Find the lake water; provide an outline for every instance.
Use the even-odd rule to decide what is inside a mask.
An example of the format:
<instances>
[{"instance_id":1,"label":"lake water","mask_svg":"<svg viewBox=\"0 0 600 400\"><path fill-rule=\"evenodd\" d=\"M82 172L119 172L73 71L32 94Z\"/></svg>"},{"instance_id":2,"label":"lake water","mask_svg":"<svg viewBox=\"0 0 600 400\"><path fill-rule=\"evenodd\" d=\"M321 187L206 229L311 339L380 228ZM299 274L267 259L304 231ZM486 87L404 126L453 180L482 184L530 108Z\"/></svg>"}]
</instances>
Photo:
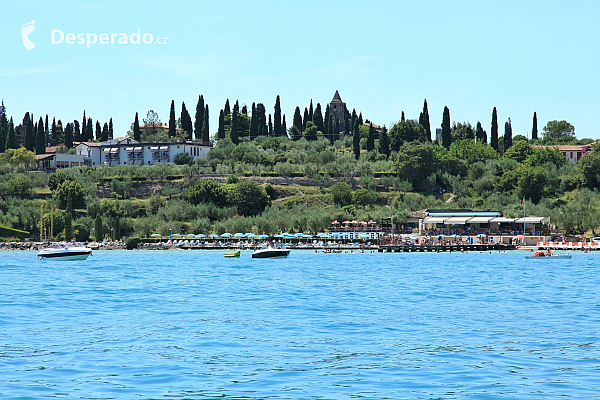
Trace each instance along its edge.
<instances>
[{"instance_id":1,"label":"lake water","mask_svg":"<svg viewBox=\"0 0 600 400\"><path fill-rule=\"evenodd\" d=\"M34 252L0 252L0 398L139 399L514 399L600 399L600 254L574 254L572 260L524 260L523 253L327 254L293 251L288 259L255 260L245 251L239 259L224 259L222 251L98 251L86 261L37 261Z\"/></svg>"}]
</instances>

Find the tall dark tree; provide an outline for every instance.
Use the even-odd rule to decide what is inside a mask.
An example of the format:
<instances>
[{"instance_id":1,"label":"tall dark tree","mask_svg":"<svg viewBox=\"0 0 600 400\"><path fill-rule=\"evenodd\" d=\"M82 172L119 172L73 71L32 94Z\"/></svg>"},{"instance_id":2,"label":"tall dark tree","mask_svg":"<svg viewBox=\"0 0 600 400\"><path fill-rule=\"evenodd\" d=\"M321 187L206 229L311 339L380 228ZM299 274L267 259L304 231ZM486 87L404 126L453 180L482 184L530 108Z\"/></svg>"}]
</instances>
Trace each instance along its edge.
<instances>
[{"instance_id":1,"label":"tall dark tree","mask_svg":"<svg viewBox=\"0 0 600 400\"><path fill-rule=\"evenodd\" d=\"M276 100L275 107L274 105L273 126L274 136L283 136L284 132L282 131L281 120L281 112L280 97L281 96L277 95Z\"/></svg>"},{"instance_id":2,"label":"tall dark tree","mask_svg":"<svg viewBox=\"0 0 600 400\"><path fill-rule=\"evenodd\" d=\"M252 112L250 124L249 136L251 140L254 140L259 134L258 115L255 103L253 101L252 106Z\"/></svg>"},{"instance_id":3,"label":"tall dark tree","mask_svg":"<svg viewBox=\"0 0 600 400\"><path fill-rule=\"evenodd\" d=\"M511 120L510 117L506 123L505 122L504 141L503 140L504 147L504 151L508 150L512 145L512 127Z\"/></svg>"},{"instance_id":4,"label":"tall dark tree","mask_svg":"<svg viewBox=\"0 0 600 400\"><path fill-rule=\"evenodd\" d=\"M238 112L234 111L231 115L231 122L230 137L231 141L235 144L239 144L239 121Z\"/></svg>"},{"instance_id":5,"label":"tall dark tree","mask_svg":"<svg viewBox=\"0 0 600 400\"><path fill-rule=\"evenodd\" d=\"M139 141L141 140L141 134L139 124L138 113L136 112L133 126L133 130L134 140Z\"/></svg>"},{"instance_id":6,"label":"tall dark tree","mask_svg":"<svg viewBox=\"0 0 600 400\"><path fill-rule=\"evenodd\" d=\"M314 116L313 107L313 102L311 98L310 103L309 109L309 113L308 117L310 121L313 121L313 114Z\"/></svg>"},{"instance_id":7,"label":"tall dark tree","mask_svg":"<svg viewBox=\"0 0 600 400\"><path fill-rule=\"evenodd\" d=\"M229 128L231 123L231 111L229 101L229 99L226 99L226 102L223 110L225 119L224 118L224 123L226 131L229 130L226 128Z\"/></svg>"},{"instance_id":8,"label":"tall dark tree","mask_svg":"<svg viewBox=\"0 0 600 400\"><path fill-rule=\"evenodd\" d=\"M226 99L226 102L224 108L224 114L229 114L231 113L229 99Z\"/></svg>"},{"instance_id":9,"label":"tall dark tree","mask_svg":"<svg viewBox=\"0 0 600 400\"><path fill-rule=\"evenodd\" d=\"M285 115L284 113L282 120L282 123L281 130L283 133L282 135L286 137L287 137L287 129Z\"/></svg>"},{"instance_id":10,"label":"tall dark tree","mask_svg":"<svg viewBox=\"0 0 600 400\"><path fill-rule=\"evenodd\" d=\"M103 229L102 219L101 218L100 213L98 213L95 218L94 225L94 240L97 242L101 242L103 239L104 234Z\"/></svg>"},{"instance_id":11,"label":"tall dark tree","mask_svg":"<svg viewBox=\"0 0 600 400\"><path fill-rule=\"evenodd\" d=\"M93 139L89 137L87 135L87 122L85 109L83 113L82 126L82 141L89 141ZM46 117L46 129L48 129L48 121Z\"/></svg>"},{"instance_id":12,"label":"tall dark tree","mask_svg":"<svg viewBox=\"0 0 600 400\"><path fill-rule=\"evenodd\" d=\"M317 105L314 111L312 120L315 125L316 126L318 131L324 132L324 125L320 102L319 104L318 102Z\"/></svg>"},{"instance_id":13,"label":"tall dark tree","mask_svg":"<svg viewBox=\"0 0 600 400\"><path fill-rule=\"evenodd\" d=\"M445 106L444 109L443 114L443 118L441 126L442 130L442 144L445 148L449 148L452 142L451 132L450 119L450 114L449 110L447 106Z\"/></svg>"},{"instance_id":14,"label":"tall dark tree","mask_svg":"<svg viewBox=\"0 0 600 400\"><path fill-rule=\"evenodd\" d=\"M54 116L53 119L50 131L50 138L52 142L56 142L57 140L57 132L56 123L56 119Z\"/></svg>"},{"instance_id":15,"label":"tall dark tree","mask_svg":"<svg viewBox=\"0 0 600 400\"><path fill-rule=\"evenodd\" d=\"M485 130L484 131L481 124L482 123L478 121L477 123L476 130L476 139L478 143L488 144L487 143L487 134Z\"/></svg>"},{"instance_id":16,"label":"tall dark tree","mask_svg":"<svg viewBox=\"0 0 600 400\"><path fill-rule=\"evenodd\" d=\"M3 99L2 102L0 106L0 153L5 153L6 139L8 132L8 121L6 115L6 108L4 104Z\"/></svg>"},{"instance_id":17,"label":"tall dark tree","mask_svg":"<svg viewBox=\"0 0 600 400\"><path fill-rule=\"evenodd\" d=\"M358 118L357 114L355 109L353 109L353 111L351 115L351 126L353 130L355 120Z\"/></svg>"},{"instance_id":18,"label":"tall dark tree","mask_svg":"<svg viewBox=\"0 0 600 400\"><path fill-rule=\"evenodd\" d=\"M429 141L431 141L431 131L429 115L428 111L428 107L426 99L424 101L423 110L419 117L419 123L425 130L428 142Z\"/></svg>"},{"instance_id":19,"label":"tall dark tree","mask_svg":"<svg viewBox=\"0 0 600 400\"><path fill-rule=\"evenodd\" d=\"M312 119L309 119L309 113L307 108L305 108L303 116L302 131L305 131L306 129L307 122L310 120L312 123Z\"/></svg>"},{"instance_id":20,"label":"tall dark tree","mask_svg":"<svg viewBox=\"0 0 600 400\"><path fill-rule=\"evenodd\" d=\"M247 106L244 104L242 107L241 113L247 116L248 114Z\"/></svg>"},{"instance_id":21,"label":"tall dark tree","mask_svg":"<svg viewBox=\"0 0 600 400\"><path fill-rule=\"evenodd\" d=\"M362 126L364 124L363 119L362 112L360 112L358 118L359 122L359 126Z\"/></svg>"},{"instance_id":22,"label":"tall dark tree","mask_svg":"<svg viewBox=\"0 0 600 400\"><path fill-rule=\"evenodd\" d=\"M201 141L204 143L208 143L210 141L209 122L209 107L207 103L205 106L205 110L203 114L202 133L201 137Z\"/></svg>"},{"instance_id":23,"label":"tall dark tree","mask_svg":"<svg viewBox=\"0 0 600 400\"><path fill-rule=\"evenodd\" d=\"M268 136L271 137L273 136L273 126L271 116L271 114L269 114L268 117Z\"/></svg>"},{"instance_id":24,"label":"tall dark tree","mask_svg":"<svg viewBox=\"0 0 600 400\"><path fill-rule=\"evenodd\" d=\"M259 103L256 106L257 120L258 132L258 136L268 136L269 134L268 130L267 121L266 109L264 105L265 104Z\"/></svg>"},{"instance_id":25,"label":"tall dark tree","mask_svg":"<svg viewBox=\"0 0 600 400\"><path fill-rule=\"evenodd\" d=\"M69 123L67 123L67 124L64 131L64 135L65 141L64 140L65 146L68 150L69 149L73 148L73 126Z\"/></svg>"},{"instance_id":26,"label":"tall dark tree","mask_svg":"<svg viewBox=\"0 0 600 400\"><path fill-rule=\"evenodd\" d=\"M359 122L357 117L354 122L353 129L353 150L356 161L360 158L360 137Z\"/></svg>"},{"instance_id":27,"label":"tall dark tree","mask_svg":"<svg viewBox=\"0 0 600 400\"><path fill-rule=\"evenodd\" d=\"M339 135L340 131L339 120L336 116L336 118L334 118L334 125L332 137L334 142L338 140L339 140L340 136Z\"/></svg>"},{"instance_id":28,"label":"tall dark tree","mask_svg":"<svg viewBox=\"0 0 600 400\"><path fill-rule=\"evenodd\" d=\"M22 125L25 129L25 137L24 146L27 150L32 151L34 150L33 128L33 124L31 120L29 112L27 112L24 117Z\"/></svg>"},{"instance_id":29,"label":"tall dark tree","mask_svg":"<svg viewBox=\"0 0 600 400\"><path fill-rule=\"evenodd\" d=\"M223 109L221 109L219 115L218 127L217 136L218 139L222 139L225 138L225 128L224 113Z\"/></svg>"},{"instance_id":30,"label":"tall dark tree","mask_svg":"<svg viewBox=\"0 0 600 400\"><path fill-rule=\"evenodd\" d=\"M193 129L192 120L191 122L191 117L185 105L185 102L182 102L182 107L180 119L181 121L181 126L183 130L184 130L186 134L186 138L190 140L192 139Z\"/></svg>"},{"instance_id":31,"label":"tall dark tree","mask_svg":"<svg viewBox=\"0 0 600 400\"><path fill-rule=\"evenodd\" d=\"M176 135L176 124L175 107L174 100L172 100L170 107L169 125L168 132L168 136L171 137L175 137ZM136 114L136 120L137 118L137 112ZM135 139L138 140L140 139Z\"/></svg>"},{"instance_id":32,"label":"tall dark tree","mask_svg":"<svg viewBox=\"0 0 600 400\"><path fill-rule=\"evenodd\" d=\"M114 139L114 134L113 127L112 116L109 120L108 129L108 137L110 140Z\"/></svg>"},{"instance_id":33,"label":"tall dark tree","mask_svg":"<svg viewBox=\"0 0 600 400\"><path fill-rule=\"evenodd\" d=\"M538 138L538 133L537 120L537 116L536 112L534 112L533 119L532 134L531 139L533 140L537 140Z\"/></svg>"},{"instance_id":34,"label":"tall dark tree","mask_svg":"<svg viewBox=\"0 0 600 400\"><path fill-rule=\"evenodd\" d=\"M233 112L235 112L239 114L240 109L239 104L239 100L236 100L235 104L234 102Z\"/></svg>"},{"instance_id":35,"label":"tall dark tree","mask_svg":"<svg viewBox=\"0 0 600 400\"><path fill-rule=\"evenodd\" d=\"M44 143L48 143L50 138L49 133L49 127L48 114L45 115L44 132L45 136L44 139ZM85 121L84 119L84 123L85 125Z\"/></svg>"},{"instance_id":36,"label":"tall dark tree","mask_svg":"<svg viewBox=\"0 0 600 400\"><path fill-rule=\"evenodd\" d=\"M73 125L73 138L74 142L81 142L83 141L81 135L80 124L78 120L74 120Z\"/></svg>"},{"instance_id":37,"label":"tall dark tree","mask_svg":"<svg viewBox=\"0 0 600 400\"><path fill-rule=\"evenodd\" d=\"M91 118L89 117L88 116L87 125L87 132L88 140L91 141L96 140L94 139L93 130L93 122Z\"/></svg>"},{"instance_id":38,"label":"tall dark tree","mask_svg":"<svg viewBox=\"0 0 600 400\"><path fill-rule=\"evenodd\" d=\"M381 133L379 143L378 149L379 153L384 154L388 157L389 157L390 153L390 141L389 137L387 133L387 128L384 126Z\"/></svg>"},{"instance_id":39,"label":"tall dark tree","mask_svg":"<svg viewBox=\"0 0 600 400\"><path fill-rule=\"evenodd\" d=\"M54 139L56 143L63 142L64 140L64 134L62 121L59 119L56 124L55 128L55 132L53 134Z\"/></svg>"},{"instance_id":40,"label":"tall dark tree","mask_svg":"<svg viewBox=\"0 0 600 400\"><path fill-rule=\"evenodd\" d=\"M96 122L96 140L98 141L102 141L102 128L98 120ZM54 134L53 135L54 137Z\"/></svg>"},{"instance_id":41,"label":"tall dark tree","mask_svg":"<svg viewBox=\"0 0 600 400\"><path fill-rule=\"evenodd\" d=\"M350 135L350 118L346 117L344 123L344 135L346 136Z\"/></svg>"},{"instance_id":42,"label":"tall dark tree","mask_svg":"<svg viewBox=\"0 0 600 400\"><path fill-rule=\"evenodd\" d=\"M101 136L101 141L105 142L106 141L108 140L109 136L109 131L108 124L105 122L102 129Z\"/></svg>"},{"instance_id":43,"label":"tall dark tree","mask_svg":"<svg viewBox=\"0 0 600 400\"><path fill-rule=\"evenodd\" d=\"M333 144L333 140L331 136L331 116L329 106L325 106L325 113L323 123L324 121L324 128L323 132L324 136L330 140Z\"/></svg>"},{"instance_id":44,"label":"tall dark tree","mask_svg":"<svg viewBox=\"0 0 600 400\"><path fill-rule=\"evenodd\" d=\"M9 123L8 135L7 136L5 149L17 149L18 147L16 137L13 120L11 116Z\"/></svg>"},{"instance_id":45,"label":"tall dark tree","mask_svg":"<svg viewBox=\"0 0 600 400\"><path fill-rule=\"evenodd\" d=\"M499 150L498 147L498 129L497 112L496 107L493 108L492 117L491 127L490 146L493 148L497 151Z\"/></svg>"},{"instance_id":46,"label":"tall dark tree","mask_svg":"<svg viewBox=\"0 0 600 400\"><path fill-rule=\"evenodd\" d=\"M401 122L404 122L405 120L405 115L403 110L401 113Z\"/></svg>"},{"instance_id":47,"label":"tall dark tree","mask_svg":"<svg viewBox=\"0 0 600 400\"><path fill-rule=\"evenodd\" d=\"M195 138L202 141L202 133L203 135L202 125L204 121L204 112L205 106L204 102L203 95L200 95L196 106L195 119Z\"/></svg>"},{"instance_id":48,"label":"tall dark tree","mask_svg":"<svg viewBox=\"0 0 600 400\"><path fill-rule=\"evenodd\" d=\"M36 144L35 146L36 154L45 154L46 148L46 137L43 123L41 123L42 119L40 116L40 122L38 122L38 131L36 137Z\"/></svg>"},{"instance_id":49,"label":"tall dark tree","mask_svg":"<svg viewBox=\"0 0 600 400\"><path fill-rule=\"evenodd\" d=\"M371 151L374 150L375 146L375 131L373 125L373 124L371 121L369 128L369 130L367 140L367 151Z\"/></svg>"},{"instance_id":50,"label":"tall dark tree","mask_svg":"<svg viewBox=\"0 0 600 400\"><path fill-rule=\"evenodd\" d=\"M73 235L72 224L72 194L70 190L67 195L67 199L66 208L64 216L64 229L65 239L68 243L72 239ZM67 127L71 126L67 123Z\"/></svg>"},{"instance_id":51,"label":"tall dark tree","mask_svg":"<svg viewBox=\"0 0 600 400\"><path fill-rule=\"evenodd\" d=\"M302 131L303 129L302 118L300 110L301 109L297 106L296 106L293 119L293 123L292 125L296 127L299 131Z\"/></svg>"}]
</instances>

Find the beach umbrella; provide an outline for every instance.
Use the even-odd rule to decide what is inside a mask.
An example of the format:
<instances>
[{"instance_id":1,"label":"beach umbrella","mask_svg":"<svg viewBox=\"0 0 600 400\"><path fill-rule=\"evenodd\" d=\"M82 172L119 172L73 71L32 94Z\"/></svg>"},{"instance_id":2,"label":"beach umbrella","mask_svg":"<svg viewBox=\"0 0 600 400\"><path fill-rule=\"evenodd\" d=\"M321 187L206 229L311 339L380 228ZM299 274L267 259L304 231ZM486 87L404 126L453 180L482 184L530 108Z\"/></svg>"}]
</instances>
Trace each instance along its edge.
<instances>
[{"instance_id":1,"label":"beach umbrella","mask_svg":"<svg viewBox=\"0 0 600 400\"><path fill-rule=\"evenodd\" d=\"M331 224L334 225L339 225L340 223L336 220L334 221L332 221Z\"/></svg>"},{"instance_id":2,"label":"beach umbrella","mask_svg":"<svg viewBox=\"0 0 600 400\"><path fill-rule=\"evenodd\" d=\"M245 237L249 238L253 238L257 237L257 235L253 233L247 233L246 232Z\"/></svg>"},{"instance_id":3,"label":"beach umbrella","mask_svg":"<svg viewBox=\"0 0 600 400\"><path fill-rule=\"evenodd\" d=\"M361 219L360 224L362 225L366 225L369 223L366 221L362 221Z\"/></svg>"},{"instance_id":4,"label":"beach umbrella","mask_svg":"<svg viewBox=\"0 0 600 400\"><path fill-rule=\"evenodd\" d=\"M190 239L194 239L195 237L195 235L193 234L187 234L186 233L185 238Z\"/></svg>"},{"instance_id":5,"label":"beach umbrella","mask_svg":"<svg viewBox=\"0 0 600 400\"><path fill-rule=\"evenodd\" d=\"M232 234L227 232L222 234L219 236L223 238L228 238L232 236Z\"/></svg>"},{"instance_id":6,"label":"beach umbrella","mask_svg":"<svg viewBox=\"0 0 600 400\"><path fill-rule=\"evenodd\" d=\"M354 224L358 224L358 220L352 220L351 223Z\"/></svg>"},{"instance_id":7,"label":"beach umbrella","mask_svg":"<svg viewBox=\"0 0 600 400\"><path fill-rule=\"evenodd\" d=\"M369 238L369 234L367 233L362 233L357 236L360 238Z\"/></svg>"},{"instance_id":8,"label":"beach umbrella","mask_svg":"<svg viewBox=\"0 0 600 400\"><path fill-rule=\"evenodd\" d=\"M485 234L479 234L477 235L475 236L477 237L481 237L479 238L484 237L488 236Z\"/></svg>"},{"instance_id":9,"label":"beach umbrella","mask_svg":"<svg viewBox=\"0 0 600 400\"><path fill-rule=\"evenodd\" d=\"M204 234L198 234L194 237L199 238L204 238L207 236Z\"/></svg>"},{"instance_id":10,"label":"beach umbrella","mask_svg":"<svg viewBox=\"0 0 600 400\"><path fill-rule=\"evenodd\" d=\"M414 234L409 236L411 237L409 238L413 239L417 239L418 237L418 235Z\"/></svg>"},{"instance_id":11,"label":"beach umbrella","mask_svg":"<svg viewBox=\"0 0 600 400\"><path fill-rule=\"evenodd\" d=\"M210 234L209 237L212 238L219 238L219 235L217 234Z\"/></svg>"},{"instance_id":12,"label":"beach umbrella","mask_svg":"<svg viewBox=\"0 0 600 400\"><path fill-rule=\"evenodd\" d=\"M158 237L162 238L162 235L157 233L150 235L151 237L158 238ZM155 242L156 244L156 240L155 238Z\"/></svg>"},{"instance_id":13,"label":"beach umbrella","mask_svg":"<svg viewBox=\"0 0 600 400\"><path fill-rule=\"evenodd\" d=\"M352 222L348 220L346 220L341 223L345 224L349 224Z\"/></svg>"},{"instance_id":14,"label":"beach umbrella","mask_svg":"<svg viewBox=\"0 0 600 400\"><path fill-rule=\"evenodd\" d=\"M245 233L236 233L235 232L234 237L239 238L246 236L243 234Z\"/></svg>"},{"instance_id":15,"label":"beach umbrella","mask_svg":"<svg viewBox=\"0 0 600 400\"><path fill-rule=\"evenodd\" d=\"M265 239L270 237L271 236L264 234L262 234L258 237L261 239Z\"/></svg>"},{"instance_id":16,"label":"beach umbrella","mask_svg":"<svg viewBox=\"0 0 600 400\"><path fill-rule=\"evenodd\" d=\"M376 221L370 220L369 219L368 224L376 224Z\"/></svg>"}]
</instances>

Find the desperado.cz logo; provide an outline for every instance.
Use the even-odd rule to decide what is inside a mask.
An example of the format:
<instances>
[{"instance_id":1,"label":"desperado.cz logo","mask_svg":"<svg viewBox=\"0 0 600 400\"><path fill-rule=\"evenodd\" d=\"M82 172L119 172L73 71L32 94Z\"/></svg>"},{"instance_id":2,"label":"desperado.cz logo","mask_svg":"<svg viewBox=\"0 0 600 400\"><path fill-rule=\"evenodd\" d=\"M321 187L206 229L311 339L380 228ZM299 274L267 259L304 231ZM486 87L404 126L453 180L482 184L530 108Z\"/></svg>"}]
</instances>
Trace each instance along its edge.
<instances>
[{"instance_id":1,"label":"desperado.cz logo","mask_svg":"<svg viewBox=\"0 0 600 400\"><path fill-rule=\"evenodd\" d=\"M88 48L95 44L106 45L111 45L144 44L148 45L153 44L164 45L168 44L168 37L159 37L155 39L151 33L142 33L139 28L134 32L129 34L125 33L102 33L98 34L94 33L65 33L59 29L51 29L50 36L50 41L52 45L64 44L71 45L84 45ZM21 26L21 37L26 50L33 50L35 45L28 36L35 30L35 19Z\"/></svg>"}]
</instances>

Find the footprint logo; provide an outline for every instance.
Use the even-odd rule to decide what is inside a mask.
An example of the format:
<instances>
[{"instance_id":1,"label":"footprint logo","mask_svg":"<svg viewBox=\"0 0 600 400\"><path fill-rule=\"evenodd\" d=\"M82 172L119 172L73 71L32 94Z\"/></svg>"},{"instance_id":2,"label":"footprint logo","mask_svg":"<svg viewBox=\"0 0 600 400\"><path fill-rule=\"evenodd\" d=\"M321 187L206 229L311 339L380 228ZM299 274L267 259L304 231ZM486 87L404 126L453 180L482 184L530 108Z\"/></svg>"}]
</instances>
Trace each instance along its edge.
<instances>
[{"instance_id":1,"label":"footprint logo","mask_svg":"<svg viewBox=\"0 0 600 400\"><path fill-rule=\"evenodd\" d=\"M35 45L36 44L29 40L29 34L35 30L35 20L31 20L33 21L28 22L20 27L22 40L26 50L30 50L34 49Z\"/></svg>"}]
</instances>

